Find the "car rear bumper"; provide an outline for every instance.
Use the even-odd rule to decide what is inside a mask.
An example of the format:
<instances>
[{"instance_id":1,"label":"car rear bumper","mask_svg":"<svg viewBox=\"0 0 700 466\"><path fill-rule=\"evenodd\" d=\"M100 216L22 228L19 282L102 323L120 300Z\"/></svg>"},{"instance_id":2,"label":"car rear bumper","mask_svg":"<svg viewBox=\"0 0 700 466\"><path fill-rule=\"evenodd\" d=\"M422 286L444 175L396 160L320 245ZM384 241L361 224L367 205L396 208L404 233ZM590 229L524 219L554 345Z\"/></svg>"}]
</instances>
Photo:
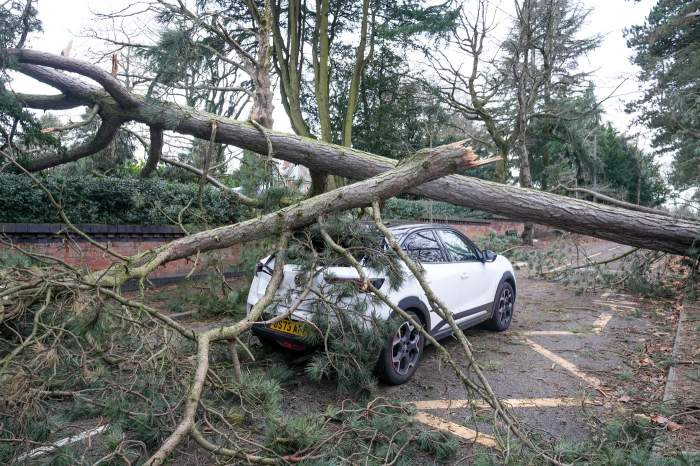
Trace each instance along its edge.
<instances>
[{"instance_id":1,"label":"car rear bumper","mask_svg":"<svg viewBox=\"0 0 700 466\"><path fill-rule=\"evenodd\" d=\"M252 333L258 337L269 341L273 341L282 347L295 351L307 351L312 349L315 347L304 340L303 338L277 331L270 328L262 324L254 324L252 328Z\"/></svg>"}]
</instances>

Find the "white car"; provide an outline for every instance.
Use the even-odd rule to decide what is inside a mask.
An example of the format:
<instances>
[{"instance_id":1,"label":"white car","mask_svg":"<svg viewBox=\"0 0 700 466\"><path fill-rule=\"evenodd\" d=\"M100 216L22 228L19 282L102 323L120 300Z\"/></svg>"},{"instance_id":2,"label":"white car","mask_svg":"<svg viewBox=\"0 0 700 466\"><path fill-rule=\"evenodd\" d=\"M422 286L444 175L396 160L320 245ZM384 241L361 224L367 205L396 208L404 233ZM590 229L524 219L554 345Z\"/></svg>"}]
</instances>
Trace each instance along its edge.
<instances>
[{"instance_id":1,"label":"white car","mask_svg":"<svg viewBox=\"0 0 700 466\"><path fill-rule=\"evenodd\" d=\"M508 259L493 252L480 250L460 232L446 225L426 224L409 224L389 227L403 248L424 268L427 280L431 288L449 309L460 328L465 329L479 324L496 331L504 331L509 327L513 314L516 292L516 281L512 266ZM400 308L415 315L424 327L438 340L452 334L449 324L432 311L421 286L403 263L405 279L397 289L392 289L386 277L370 268L365 270L372 283ZM404 321L382 351L377 366L380 378L388 384L402 384L411 378L421 358L424 345L424 336L408 322ZM252 330L261 340L294 350L307 350L307 344L304 337L312 328L306 323L313 318L310 304L303 302L290 317L270 325L256 325ZM277 293L279 299L274 311L279 315L285 312L297 296L300 285L297 278L298 266L288 263L284 269L284 279ZM264 294L274 266L274 257L268 256L259 262L247 298L248 312ZM359 283L358 272L352 267L326 267L313 286L322 291L324 283L344 281ZM366 313L368 317L390 318L394 312L383 303L367 299L367 294L358 288L358 292L350 298L369 302Z\"/></svg>"}]
</instances>

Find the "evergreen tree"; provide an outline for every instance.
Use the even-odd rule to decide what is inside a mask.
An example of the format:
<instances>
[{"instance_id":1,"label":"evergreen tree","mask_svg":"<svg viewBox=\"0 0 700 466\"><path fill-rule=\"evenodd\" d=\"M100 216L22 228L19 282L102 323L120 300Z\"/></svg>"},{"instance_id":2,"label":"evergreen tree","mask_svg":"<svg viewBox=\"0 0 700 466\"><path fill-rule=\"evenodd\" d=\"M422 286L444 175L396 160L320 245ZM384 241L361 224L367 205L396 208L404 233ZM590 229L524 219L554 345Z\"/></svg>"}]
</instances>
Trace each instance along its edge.
<instances>
[{"instance_id":1,"label":"evergreen tree","mask_svg":"<svg viewBox=\"0 0 700 466\"><path fill-rule=\"evenodd\" d=\"M640 111L640 121L655 130L653 144L658 150L674 153L670 181L676 188L683 189L700 184L700 72L700 17L690 14L700 9L700 0L658 0L643 25L634 26L626 32L629 46L635 49L634 63L641 67L640 79L648 85L642 97L628 106L629 111Z\"/></svg>"}]
</instances>

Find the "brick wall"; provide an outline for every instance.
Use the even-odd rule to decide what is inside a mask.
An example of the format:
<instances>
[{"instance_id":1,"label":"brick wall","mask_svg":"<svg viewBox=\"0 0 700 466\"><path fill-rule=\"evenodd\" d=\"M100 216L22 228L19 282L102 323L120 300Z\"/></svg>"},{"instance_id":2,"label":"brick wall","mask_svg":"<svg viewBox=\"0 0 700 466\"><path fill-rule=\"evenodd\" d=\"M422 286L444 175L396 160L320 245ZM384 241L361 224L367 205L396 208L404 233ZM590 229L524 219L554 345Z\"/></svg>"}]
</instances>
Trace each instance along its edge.
<instances>
[{"instance_id":1,"label":"brick wall","mask_svg":"<svg viewBox=\"0 0 700 466\"><path fill-rule=\"evenodd\" d=\"M64 225L56 224L0 224L0 230L13 244L26 250L55 257L71 265L96 270L104 269L114 262L115 258L76 235L61 233ZM127 256L148 250L185 235L177 228L166 226L78 225L81 230L89 234L94 239L117 253ZM219 265L222 271L236 270L240 259L240 245L235 246L214 252L201 254L198 258L183 259L171 262L160 267L151 275L152 279L181 277L191 273L200 273L211 266ZM0 250L10 247L0 244Z\"/></svg>"},{"instance_id":2,"label":"brick wall","mask_svg":"<svg viewBox=\"0 0 700 466\"><path fill-rule=\"evenodd\" d=\"M21 248L38 253L55 257L69 264L94 270L104 269L114 262L114 258L76 235L69 235L64 232L62 224L0 224L0 232ZM102 225L77 225L81 230L119 254L128 256L151 249L172 240L184 236L180 230L172 226ZM198 258L183 259L171 262L157 269L150 277L154 282L167 282L190 273L196 274L216 265L223 271L236 274L240 258L241 245L203 254ZM490 234L493 230L500 235L510 232L521 234L523 227L522 223L505 220L455 219L434 219L435 223L448 224L458 229L473 239ZM9 248L0 243L0 250ZM417 220L430 223L428 219Z\"/></svg>"}]
</instances>

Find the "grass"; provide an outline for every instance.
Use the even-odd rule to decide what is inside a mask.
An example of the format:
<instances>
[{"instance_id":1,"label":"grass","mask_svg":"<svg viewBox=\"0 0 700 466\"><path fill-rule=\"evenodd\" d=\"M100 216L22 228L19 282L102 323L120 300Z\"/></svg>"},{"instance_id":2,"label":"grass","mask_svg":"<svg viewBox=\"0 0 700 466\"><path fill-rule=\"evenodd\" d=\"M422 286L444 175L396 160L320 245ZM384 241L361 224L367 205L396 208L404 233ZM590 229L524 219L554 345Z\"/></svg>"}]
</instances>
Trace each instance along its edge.
<instances>
[{"instance_id":1,"label":"grass","mask_svg":"<svg viewBox=\"0 0 700 466\"><path fill-rule=\"evenodd\" d=\"M618 377L622 380L625 381L630 381L634 379L635 375L633 369L628 366L624 366Z\"/></svg>"},{"instance_id":2,"label":"grass","mask_svg":"<svg viewBox=\"0 0 700 466\"><path fill-rule=\"evenodd\" d=\"M502 369L504 364L500 361L496 360L487 360L480 364L482 369L486 370L487 371L498 371Z\"/></svg>"}]
</instances>

